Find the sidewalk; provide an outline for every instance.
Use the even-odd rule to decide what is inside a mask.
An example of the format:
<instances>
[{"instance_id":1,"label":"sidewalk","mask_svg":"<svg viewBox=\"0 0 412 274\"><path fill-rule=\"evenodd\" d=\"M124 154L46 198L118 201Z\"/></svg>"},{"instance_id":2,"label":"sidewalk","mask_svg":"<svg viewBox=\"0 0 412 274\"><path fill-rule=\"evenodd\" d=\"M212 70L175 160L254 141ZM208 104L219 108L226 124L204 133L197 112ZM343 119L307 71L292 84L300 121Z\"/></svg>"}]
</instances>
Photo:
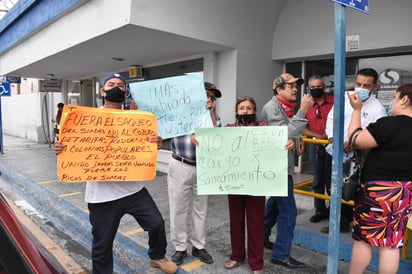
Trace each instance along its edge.
<instances>
[{"instance_id":1,"label":"sidewalk","mask_svg":"<svg viewBox=\"0 0 412 274\"><path fill-rule=\"evenodd\" d=\"M56 157L54 153L54 149L47 144L40 144L20 138L4 135L4 154L0 156L0 170L2 174L1 178L5 183L1 183L0 190L13 201L20 200L25 200L37 210L45 219L40 218L36 213L29 216L50 236L79 264L89 272L91 268L90 253L91 237L87 206L84 200L84 193L85 183L62 183L57 181L56 168ZM316 224L309 223L309 218L313 212L311 208L312 198L297 195L296 199L299 207L299 212L295 234L295 244L292 250L292 256L308 264L305 268L293 271L283 267L270 264L271 251L265 250L265 273L326 273L327 257L317 252L327 253L327 235L319 233L320 227L329 225L326 221ZM215 264L205 265L189 254L178 273L250 273L249 265L243 264L233 272L225 270L223 264L230 256L229 222L226 195L209 197L210 204L207 231L207 240L206 249L215 257ZM147 235L139 229L138 225L132 217L126 215L122 220L116 240L114 249L115 271L119 273L160 273L157 269L151 268L148 263L147 248ZM169 209L166 181L166 174L158 173L155 179L145 184L155 200L166 222L167 237L169 237ZM341 233L340 257L349 259L352 242L350 233ZM403 261L400 273L407 273L412 267L412 261ZM340 261L338 273L348 273L349 266L348 262ZM173 247L170 243L166 252L169 257L174 253ZM365 273L376 273L370 270ZM276 235L272 234L272 240Z\"/></svg>"}]
</instances>

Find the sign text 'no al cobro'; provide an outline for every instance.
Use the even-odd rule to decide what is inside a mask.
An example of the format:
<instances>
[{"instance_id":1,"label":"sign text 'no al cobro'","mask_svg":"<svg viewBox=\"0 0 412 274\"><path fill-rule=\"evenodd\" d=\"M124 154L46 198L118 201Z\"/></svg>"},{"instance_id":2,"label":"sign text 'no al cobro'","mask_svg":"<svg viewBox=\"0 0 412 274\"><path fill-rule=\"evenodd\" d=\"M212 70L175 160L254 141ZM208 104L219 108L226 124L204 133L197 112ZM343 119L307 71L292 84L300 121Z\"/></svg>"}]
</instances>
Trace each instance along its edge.
<instances>
[{"instance_id":1,"label":"sign text 'no al cobro'","mask_svg":"<svg viewBox=\"0 0 412 274\"><path fill-rule=\"evenodd\" d=\"M157 144L148 141L148 137L157 136L156 117L151 113L140 111L135 111L91 108L65 105L63 112L63 119L60 130L59 139L66 148L58 155L57 168L59 180L68 182L87 181L134 181L151 180L155 177L157 156Z\"/></svg>"},{"instance_id":2,"label":"sign text 'no al cobro'","mask_svg":"<svg viewBox=\"0 0 412 274\"><path fill-rule=\"evenodd\" d=\"M236 127L214 128L200 128L195 130L196 139L200 142L196 148L197 180L199 194L240 194L258 196L287 196L287 178L288 160L287 151L284 147L287 142L287 126L263 126L261 127Z\"/></svg>"},{"instance_id":3,"label":"sign text 'no al cobro'","mask_svg":"<svg viewBox=\"0 0 412 274\"><path fill-rule=\"evenodd\" d=\"M210 115L210 111L205 107L207 99L204 87L203 73L195 73L180 76L140 82L130 83L130 88L132 96L137 103L139 109L154 113L157 119L159 134L163 139L190 134L193 134L195 128L213 127Z\"/></svg>"}]
</instances>

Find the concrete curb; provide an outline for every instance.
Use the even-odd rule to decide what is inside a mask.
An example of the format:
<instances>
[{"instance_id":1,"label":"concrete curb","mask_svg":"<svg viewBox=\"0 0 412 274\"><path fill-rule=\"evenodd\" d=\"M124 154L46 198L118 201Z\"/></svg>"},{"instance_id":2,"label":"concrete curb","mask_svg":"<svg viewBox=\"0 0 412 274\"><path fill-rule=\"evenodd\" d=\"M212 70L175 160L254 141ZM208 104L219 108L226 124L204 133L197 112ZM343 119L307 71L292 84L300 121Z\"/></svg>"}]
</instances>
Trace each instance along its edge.
<instances>
[{"instance_id":1,"label":"concrete curb","mask_svg":"<svg viewBox=\"0 0 412 274\"><path fill-rule=\"evenodd\" d=\"M0 168L1 174L8 186L37 210L59 230L90 251L92 239L91 228L87 214L79 209L75 207L65 200L59 197L38 185L37 183L23 176L4 163L0 163ZM157 270L149 266L149 258L147 254L147 249L131 240L125 236L117 233L113 248L114 263L114 271L118 273L156 273ZM189 273L180 268L177 273Z\"/></svg>"}]
</instances>

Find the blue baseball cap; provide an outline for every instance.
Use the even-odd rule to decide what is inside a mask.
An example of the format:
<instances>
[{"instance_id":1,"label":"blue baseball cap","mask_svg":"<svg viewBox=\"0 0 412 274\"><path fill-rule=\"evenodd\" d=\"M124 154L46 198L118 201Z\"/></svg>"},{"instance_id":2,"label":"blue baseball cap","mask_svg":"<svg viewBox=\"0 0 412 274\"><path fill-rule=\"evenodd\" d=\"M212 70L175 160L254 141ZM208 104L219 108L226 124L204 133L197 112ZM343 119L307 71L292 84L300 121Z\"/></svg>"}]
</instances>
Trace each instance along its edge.
<instances>
[{"instance_id":1,"label":"blue baseball cap","mask_svg":"<svg viewBox=\"0 0 412 274\"><path fill-rule=\"evenodd\" d=\"M103 85L105 85L105 83L109 80L113 78L117 78L121 80L126 84L126 80L125 79L121 74L117 73L110 73L104 77L103 81Z\"/></svg>"}]
</instances>

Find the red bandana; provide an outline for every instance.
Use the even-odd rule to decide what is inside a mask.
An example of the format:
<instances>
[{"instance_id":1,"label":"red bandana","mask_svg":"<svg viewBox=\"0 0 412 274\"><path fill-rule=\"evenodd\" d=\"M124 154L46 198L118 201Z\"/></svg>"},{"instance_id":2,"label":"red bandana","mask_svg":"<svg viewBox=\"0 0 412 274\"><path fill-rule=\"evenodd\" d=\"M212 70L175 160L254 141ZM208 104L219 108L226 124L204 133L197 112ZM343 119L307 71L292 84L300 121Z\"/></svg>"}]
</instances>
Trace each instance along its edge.
<instances>
[{"instance_id":1,"label":"red bandana","mask_svg":"<svg viewBox=\"0 0 412 274\"><path fill-rule=\"evenodd\" d=\"M289 118L292 118L294 114L294 109L297 105L297 103L293 102L286 101L281 99L282 98L277 97L278 101L279 101L282 108L285 112Z\"/></svg>"}]
</instances>

